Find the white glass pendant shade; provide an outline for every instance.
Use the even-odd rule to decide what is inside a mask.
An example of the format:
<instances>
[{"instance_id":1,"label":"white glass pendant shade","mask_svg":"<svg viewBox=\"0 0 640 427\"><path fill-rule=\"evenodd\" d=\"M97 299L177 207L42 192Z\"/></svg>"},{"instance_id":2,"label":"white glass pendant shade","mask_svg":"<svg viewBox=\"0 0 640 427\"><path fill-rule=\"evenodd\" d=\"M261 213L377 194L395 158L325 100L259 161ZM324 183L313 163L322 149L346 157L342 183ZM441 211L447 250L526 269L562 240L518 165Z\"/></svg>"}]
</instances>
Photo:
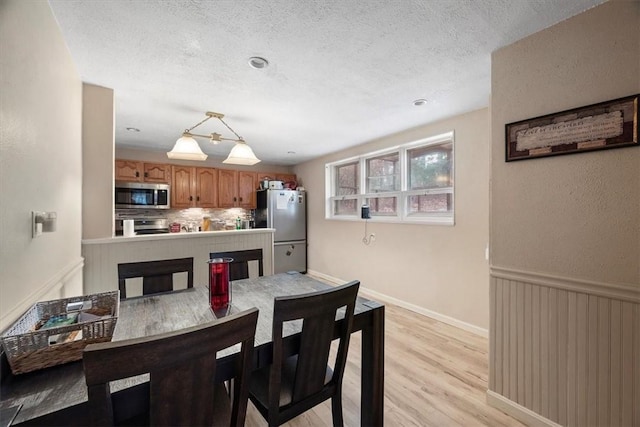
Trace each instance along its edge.
<instances>
[{"instance_id":1,"label":"white glass pendant shade","mask_svg":"<svg viewBox=\"0 0 640 427\"><path fill-rule=\"evenodd\" d=\"M222 162L226 164L249 165L253 165L259 163L260 161L255 155L250 147L246 143L242 142L237 142L234 146L230 152L228 157Z\"/></svg>"},{"instance_id":2,"label":"white glass pendant shade","mask_svg":"<svg viewBox=\"0 0 640 427\"><path fill-rule=\"evenodd\" d=\"M191 136L187 134L183 134L183 136L177 140L172 150L167 153L168 158L174 159L193 160L203 161L207 159L208 156L201 150L196 140Z\"/></svg>"}]
</instances>

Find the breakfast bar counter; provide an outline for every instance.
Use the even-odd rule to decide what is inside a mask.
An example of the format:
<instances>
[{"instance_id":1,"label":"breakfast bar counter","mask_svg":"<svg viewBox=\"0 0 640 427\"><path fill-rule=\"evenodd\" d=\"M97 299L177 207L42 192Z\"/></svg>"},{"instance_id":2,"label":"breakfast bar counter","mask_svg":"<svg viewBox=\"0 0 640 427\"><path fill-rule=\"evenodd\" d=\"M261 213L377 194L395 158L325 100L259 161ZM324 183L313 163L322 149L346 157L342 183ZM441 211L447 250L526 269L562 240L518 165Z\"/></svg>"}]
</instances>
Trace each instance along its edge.
<instances>
[{"instance_id":1,"label":"breakfast bar counter","mask_svg":"<svg viewBox=\"0 0 640 427\"><path fill-rule=\"evenodd\" d=\"M194 258L194 283L208 283L208 268L209 252L218 252L251 249L262 249L263 257L264 275L273 275L273 234L275 230L270 228L221 231L192 232L140 235L129 237L119 236L110 238L88 239L82 241L82 254L84 258L84 293L89 294L117 290L118 280L117 266L121 263L127 263L189 257Z\"/></svg>"}]
</instances>

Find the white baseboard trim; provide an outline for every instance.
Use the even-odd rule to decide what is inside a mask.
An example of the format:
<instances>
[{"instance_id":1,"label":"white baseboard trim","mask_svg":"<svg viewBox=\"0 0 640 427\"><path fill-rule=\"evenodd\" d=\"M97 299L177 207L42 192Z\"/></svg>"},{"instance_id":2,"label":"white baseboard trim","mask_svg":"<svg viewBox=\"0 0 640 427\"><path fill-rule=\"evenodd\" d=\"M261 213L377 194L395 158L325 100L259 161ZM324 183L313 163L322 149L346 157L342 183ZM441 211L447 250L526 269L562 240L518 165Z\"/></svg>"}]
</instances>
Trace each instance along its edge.
<instances>
[{"instance_id":1,"label":"white baseboard trim","mask_svg":"<svg viewBox=\"0 0 640 427\"><path fill-rule=\"evenodd\" d=\"M342 285L347 283L349 281L345 281L313 270L307 270L307 275L336 286Z\"/></svg>"},{"instance_id":2,"label":"white baseboard trim","mask_svg":"<svg viewBox=\"0 0 640 427\"><path fill-rule=\"evenodd\" d=\"M17 320L38 301L42 300L44 296L53 292L60 291L64 286L68 282L84 267L84 258L81 257L68 265L53 276L45 283L18 303L9 311L0 317L0 330L4 330Z\"/></svg>"},{"instance_id":3,"label":"white baseboard trim","mask_svg":"<svg viewBox=\"0 0 640 427\"><path fill-rule=\"evenodd\" d=\"M610 283L591 281L532 271L527 271L491 265L490 272L491 277L529 283L576 292L595 295L615 299L623 300L636 303L640 303L640 285Z\"/></svg>"},{"instance_id":4,"label":"white baseboard trim","mask_svg":"<svg viewBox=\"0 0 640 427\"><path fill-rule=\"evenodd\" d=\"M483 337L488 338L488 329L482 328L440 313L407 302L387 295L361 286L359 289L361 293L376 300L396 305L411 311L431 318L441 322L467 331ZM313 270L307 270L308 275L337 286L348 282Z\"/></svg>"},{"instance_id":5,"label":"white baseboard trim","mask_svg":"<svg viewBox=\"0 0 640 427\"><path fill-rule=\"evenodd\" d=\"M517 419L527 425L533 427L560 427L562 426L512 401L497 393L487 389L486 396L487 404L498 409L507 414Z\"/></svg>"}]
</instances>

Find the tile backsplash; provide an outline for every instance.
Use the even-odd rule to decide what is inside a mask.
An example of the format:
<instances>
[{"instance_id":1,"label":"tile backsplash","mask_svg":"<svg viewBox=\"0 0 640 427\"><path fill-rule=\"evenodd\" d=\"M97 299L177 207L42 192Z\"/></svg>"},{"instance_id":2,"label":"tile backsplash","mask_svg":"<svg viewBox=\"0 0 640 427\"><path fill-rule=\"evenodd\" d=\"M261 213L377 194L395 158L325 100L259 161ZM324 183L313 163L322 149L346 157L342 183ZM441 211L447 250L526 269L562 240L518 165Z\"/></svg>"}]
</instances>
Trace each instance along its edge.
<instances>
[{"instance_id":1,"label":"tile backsplash","mask_svg":"<svg viewBox=\"0 0 640 427\"><path fill-rule=\"evenodd\" d=\"M169 209L165 210L143 209L119 209L115 210L115 219L167 219L170 224L176 222L187 228L191 224L196 231L202 223L204 216L211 216L212 229L235 228L236 219L239 217L243 220L250 219L253 211L240 208L220 209L188 208L190 209Z\"/></svg>"}]
</instances>

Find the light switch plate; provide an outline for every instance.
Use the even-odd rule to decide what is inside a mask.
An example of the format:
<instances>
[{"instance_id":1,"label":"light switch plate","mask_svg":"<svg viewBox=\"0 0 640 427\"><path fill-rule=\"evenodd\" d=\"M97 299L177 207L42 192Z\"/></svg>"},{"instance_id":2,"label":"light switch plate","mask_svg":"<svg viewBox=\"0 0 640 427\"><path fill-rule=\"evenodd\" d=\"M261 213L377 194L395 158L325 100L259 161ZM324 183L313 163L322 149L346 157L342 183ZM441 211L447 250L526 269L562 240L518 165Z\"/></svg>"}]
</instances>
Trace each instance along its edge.
<instances>
[{"instance_id":1,"label":"light switch plate","mask_svg":"<svg viewBox=\"0 0 640 427\"><path fill-rule=\"evenodd\" d=\"M42 234L42 218L44 218L45 212L37 211L32 211L32 238L36 238Z\"/></svg>"}]
</instances>

